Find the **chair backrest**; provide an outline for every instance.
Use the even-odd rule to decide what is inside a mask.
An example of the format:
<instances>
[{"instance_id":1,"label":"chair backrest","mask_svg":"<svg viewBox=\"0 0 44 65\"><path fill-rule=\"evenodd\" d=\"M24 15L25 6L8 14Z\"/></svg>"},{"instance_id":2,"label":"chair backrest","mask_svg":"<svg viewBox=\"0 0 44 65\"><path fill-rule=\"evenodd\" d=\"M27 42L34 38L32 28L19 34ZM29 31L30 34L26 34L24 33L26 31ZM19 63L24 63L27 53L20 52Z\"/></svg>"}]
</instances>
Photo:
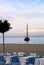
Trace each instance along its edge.
<instances>
[{"instance_id":1,"label":"chair backrest","mask_svg":"<svg viewBox=\"0 0 44 65\"><path fill-rule=\"evenodd\" d=\"M19 60L18 56L15 56L11 58L11 62L19 62Z\"/></svg>"},{"instance_id":2,"label":"chair backrest","mask_svg":"<svg viewBox=\"0 0 44 65\"><path fill-rule=\"evenodd\" d=\"M35 59L36 58L32 57L30 58L29 58L25 61L28 61L26 63L27 65L32 64L34 65L35 61Z\"/></svg>"},{"instance_id":3,"label":"chair backrest","mask_svg":"<svg viewBox=\"0 0 44 65\"><path fill-rule=\"evenodd\" d=\"M14 54L12 55L17 56L17 53L15 52L12 53Z\"/></svg>"},{"instance_id":4,"label":"chair backrest","mask_svg":"<svg viewBox=\"0 0 44 65\"><path fill-rule=\"evenodd\" d=\"M25 52L18 52L18 56L25 56Z\"/></svg>"},{"instance_id":5,"label":"chair backrest","mask_svg":"<svg viewBox=\"0 0 44 65\"><path fill-rule=\"evenodd\" d=\"M36 57L37 55L37 53L30 53L30 56Z\"/></svg>"},{"instance_id":6,"label":"chair backrest","mask_svg":"<svg viewBox=\"0 0 44 65\"><path fill-rule=\"evenodd\" d=\"M1 63L6 63L6 59L5 61L4 56L1 55L0 58L0 63L3 62Z\"/></svg>"}]
</instances>

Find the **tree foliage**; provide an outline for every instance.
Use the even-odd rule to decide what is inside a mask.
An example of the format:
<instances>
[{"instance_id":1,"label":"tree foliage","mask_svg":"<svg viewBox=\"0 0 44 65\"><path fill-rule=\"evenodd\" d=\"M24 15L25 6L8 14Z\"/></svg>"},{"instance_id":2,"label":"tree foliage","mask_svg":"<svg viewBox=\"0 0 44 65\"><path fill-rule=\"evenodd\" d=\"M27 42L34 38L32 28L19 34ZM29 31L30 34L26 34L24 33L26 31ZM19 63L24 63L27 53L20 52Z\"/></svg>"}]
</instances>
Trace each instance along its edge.
<instances>
[{"instance_id":1,"label":"tree foliage","mask_svg":"<svg viewBox=\"0 0 44 65\"><path fill-rule=\"evenodd\" d=\"M0 21L0 32L3 33L9 31L10 28L11 30L10 24L10 22L9 24L7 20L2 21L1 19Z\"/></svg>"}]
</instances>

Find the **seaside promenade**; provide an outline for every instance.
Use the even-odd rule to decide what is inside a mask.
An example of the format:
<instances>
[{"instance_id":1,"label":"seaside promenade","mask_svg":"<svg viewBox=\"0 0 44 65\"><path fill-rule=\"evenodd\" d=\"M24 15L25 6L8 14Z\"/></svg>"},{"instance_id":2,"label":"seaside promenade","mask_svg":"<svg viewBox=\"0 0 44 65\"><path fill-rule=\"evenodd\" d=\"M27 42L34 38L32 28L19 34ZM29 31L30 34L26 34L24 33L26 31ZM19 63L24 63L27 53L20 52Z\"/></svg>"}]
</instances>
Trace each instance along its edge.
<instances>
[{"instance_id":1,"label":"seaside promenade","mask_svg":"<svg viewBox=\"0 0 44 65\"><path fill-rule=\"evenodd\" d=\"M44 56L44 44L5 44L5 52L12 52L10 53L14 52L18 52L16 53L21 52L25 52L27 56L28 55L30 54L28 53L36 53L41 55ZM3 46L4 45L0 44L0 53L4 52L3 51Z\"/></svg>"}]
</instances>

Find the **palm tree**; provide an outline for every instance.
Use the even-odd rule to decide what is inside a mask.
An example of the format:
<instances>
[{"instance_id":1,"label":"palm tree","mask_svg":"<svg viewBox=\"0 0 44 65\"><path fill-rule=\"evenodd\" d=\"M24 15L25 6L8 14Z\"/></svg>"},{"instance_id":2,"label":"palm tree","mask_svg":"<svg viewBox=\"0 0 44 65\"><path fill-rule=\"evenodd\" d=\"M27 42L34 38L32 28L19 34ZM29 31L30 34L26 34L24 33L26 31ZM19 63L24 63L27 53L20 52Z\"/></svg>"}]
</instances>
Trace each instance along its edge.
<instances>
[{"instance_id":1,"label":"palm tree","mask_svg":"<svg viewBox=\"0 0 44 65\"><path fill-rule=\"evenodd\" d=\"M3 35L3 55L5 52L5 48L4 39L4 33L10 30L11 29L10 24L10 22L9 24L7 20L4 20L3 23L1 19L0 21L0 33L2 33Z\"/></svg>"}]
</instances>

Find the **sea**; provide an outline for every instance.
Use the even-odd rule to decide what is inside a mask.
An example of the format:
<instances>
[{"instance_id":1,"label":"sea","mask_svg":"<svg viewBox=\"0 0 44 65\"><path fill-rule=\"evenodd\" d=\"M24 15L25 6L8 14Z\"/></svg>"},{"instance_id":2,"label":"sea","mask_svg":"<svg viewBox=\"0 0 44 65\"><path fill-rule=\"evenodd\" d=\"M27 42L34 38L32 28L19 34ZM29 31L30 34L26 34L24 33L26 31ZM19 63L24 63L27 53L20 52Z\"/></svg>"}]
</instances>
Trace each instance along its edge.
<instances>
[{"instance_id":1,"label":"sea","mask_svg":"<svg viewBox=\"0 0 44 65\"><path fill-rule=\"evenodd\" d=\"M4 39L4 43L7 44L27 44L27 42L25 40L24 42L25 36L5 36ZM29 39L28 44L44 44L44 36L29 36L30 40ZM3 38L4 37L0 36L0 44L3 44Z\"/></svg>"},{"instance_id":2,"label":"sea","mask_svg":"<svg viewBox=\"0 0 44 65\"><path fill-rule=\"evenodd\" d=\"M26 40L25 42L24 40L25 36L5 36L4 39L5 44L27 44ZM28 44L44 44L44 36L29 36L30 40L29 39ZM3 38L4 37L0 36L0 44L3 44Z\"/></svg>"}]
</instances>

